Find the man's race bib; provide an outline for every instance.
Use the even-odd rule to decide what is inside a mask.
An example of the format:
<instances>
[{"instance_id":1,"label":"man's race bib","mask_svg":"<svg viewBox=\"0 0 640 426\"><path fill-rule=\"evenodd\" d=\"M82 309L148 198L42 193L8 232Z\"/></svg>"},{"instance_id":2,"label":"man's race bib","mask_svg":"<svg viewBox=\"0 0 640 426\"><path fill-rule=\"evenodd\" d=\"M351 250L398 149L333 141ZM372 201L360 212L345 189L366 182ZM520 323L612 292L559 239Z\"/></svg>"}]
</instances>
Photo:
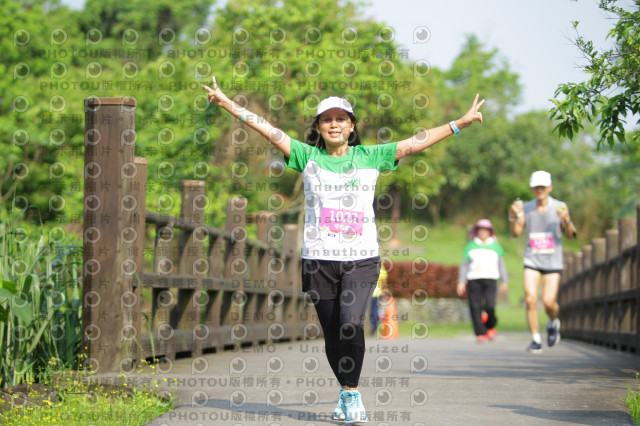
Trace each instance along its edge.
<instances>
[{"instance_id":1,"label":"man's race bib","mask_svg":"<svg viewBox=\"0 0 640 426\"><path fill-rule=\"evenodd\" d=\"M341 233L343 237L354 238L363 234L364 212L360 211L349 210L342 208L336 202L335 205L326 205L322 207L321 214L321 220L320 229L323 234L329 236L336 236Z\"/></svg>"},{"instance_id":2,"label":"man's race bib","mask_svg":"<svg viewBox=\"0 0 640 426\"><path fill-rule=\"evenodd\" d=\"M531 254L550 254L554 253L555 249L555 245L553 235L551 232L541 232L537 233L529 233L529 245L531 249Z\"/></svg>"}]
</instances>

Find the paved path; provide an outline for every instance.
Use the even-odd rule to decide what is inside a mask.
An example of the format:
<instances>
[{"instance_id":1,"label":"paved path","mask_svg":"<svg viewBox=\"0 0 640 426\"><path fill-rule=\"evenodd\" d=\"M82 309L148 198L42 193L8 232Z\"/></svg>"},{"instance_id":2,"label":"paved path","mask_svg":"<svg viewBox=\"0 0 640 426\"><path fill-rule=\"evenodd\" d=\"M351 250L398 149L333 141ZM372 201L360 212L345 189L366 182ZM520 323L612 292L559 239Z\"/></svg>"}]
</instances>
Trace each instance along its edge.
<instances>
[{"instance_id":1,"label":"paved path","mask_svg":"<svg viewBox=\"0 0 640 426\"><path fill-rule=\"evenodd\" d=\"M501 334L496 342L477 344L471 336L457 339L401 339L394 341L369 339L360 389L373 425L613 425L634 424L623 401L627 385L637 389L636 372L640 370L640 356L617 352L564 339L556 348L545 348L542 354L533 355L525 352L529 337L522 334ZM174 410L148 423L152 426L170 425L301 426L340 424L330 418L337 399L338 387L329 369L320 341L304 341L230 351L208 355L194 361L187 359L179 360L156 377L178 378L175 388L179 401Z\"/></svg>"}]
</instances>

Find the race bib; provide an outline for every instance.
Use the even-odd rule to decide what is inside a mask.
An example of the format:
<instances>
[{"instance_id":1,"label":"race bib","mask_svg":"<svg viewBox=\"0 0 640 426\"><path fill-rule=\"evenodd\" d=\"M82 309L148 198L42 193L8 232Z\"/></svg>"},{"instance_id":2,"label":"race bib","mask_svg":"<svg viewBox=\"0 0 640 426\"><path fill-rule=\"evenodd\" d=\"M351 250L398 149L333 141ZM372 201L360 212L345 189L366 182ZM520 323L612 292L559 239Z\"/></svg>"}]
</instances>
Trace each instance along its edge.
<instances>
[{"instance_id":1,"label":"race bib","mask_svg":"<svg viewBox=\"0 0 640 426\"><path fill-rule=\"evenodd\" d=\"M488 265L479 263L475 263L474 268L474 272L479 273L485 273L491 271L491 267Z\"/></svg>"},{"instance_id":2,"label":"race bib","mask_svg":"<svg viewBox=\"0 0 640 426\"><path fill-rule=\"evenodd\" d=\"M550 254L554 253L555 249L555 245L553 235L551 232L540 232L538 233L533 233L529 234L529 244L532 254Z\"/></svg>"},{"instance_id":3,"label":"race bib","mask_svg":"<svg viewBox=\"0 0 640 426\"><path fill-rule=\"evenodd\" d=\"M323 206L321 212L321 223L320 228L323 233L330 236L333 235L341 234L346 237L354 238L363 234L364 212L344 209L339 208L337 204L336 206Z\"/></svg>"}]
</instances>

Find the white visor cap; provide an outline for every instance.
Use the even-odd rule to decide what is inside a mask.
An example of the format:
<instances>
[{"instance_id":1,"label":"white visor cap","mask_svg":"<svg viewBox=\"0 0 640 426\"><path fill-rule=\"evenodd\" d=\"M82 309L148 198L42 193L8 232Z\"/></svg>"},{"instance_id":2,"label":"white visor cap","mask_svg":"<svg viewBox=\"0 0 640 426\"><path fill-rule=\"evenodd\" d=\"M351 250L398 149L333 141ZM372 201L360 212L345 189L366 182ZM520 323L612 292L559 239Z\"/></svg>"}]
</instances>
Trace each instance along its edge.
<instances>
[{"instance_id":1,"label":"white visor cap","mask_svg":"<svg viewBox=\"0 0 640 426\"><path fill-rule=\"evenodd\" d=\"M530 182L530 187L533 188L540 186L547 187L552 185L551 174L545 171L536 171L531 175Z\"/></svg>"},{"instance_id":2,"label":"white visor cap","mask_svg":"<svg viewBox=\"0 0 640 426\"><path fill-rule=\"evenodd\" d=\"M335 96L330 97L326 98L319 103L317 109L316 116L320 115L324 112L330 109L335 108L339 108L344 110L349 113L353 114L353 107L346 99Z\"/></svg>"}]
</instances>

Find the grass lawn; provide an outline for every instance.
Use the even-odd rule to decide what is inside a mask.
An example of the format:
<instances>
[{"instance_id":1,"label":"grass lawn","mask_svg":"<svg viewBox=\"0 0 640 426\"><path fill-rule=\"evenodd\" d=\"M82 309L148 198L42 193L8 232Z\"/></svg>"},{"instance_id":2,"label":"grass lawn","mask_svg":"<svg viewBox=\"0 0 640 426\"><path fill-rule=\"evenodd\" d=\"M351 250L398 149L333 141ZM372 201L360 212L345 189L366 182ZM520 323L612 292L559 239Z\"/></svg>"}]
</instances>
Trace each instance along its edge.
<instances>
[{"instance_id":1,"label":"grass lawn","mask_svg":"<svg viewBox=\"0 0 640 426\"><path fill-rule=\"evenodd\" d=\"M499 321L497 326L498 332L528 332L528 328L526 320L524 308L519 306L508 303L499 303L496 307L496 314ZM460 323L456 324L442 324L434 325L429 327L429 337L440 338L467 336L473 336L473 329L471 323ZM411 336L411 332L413 325L412 323L399 323L399 332L404 337ZM539 310L540 328L543 333L546 328L546 316L543 310Z\"/></svg>"}]
</instances>

